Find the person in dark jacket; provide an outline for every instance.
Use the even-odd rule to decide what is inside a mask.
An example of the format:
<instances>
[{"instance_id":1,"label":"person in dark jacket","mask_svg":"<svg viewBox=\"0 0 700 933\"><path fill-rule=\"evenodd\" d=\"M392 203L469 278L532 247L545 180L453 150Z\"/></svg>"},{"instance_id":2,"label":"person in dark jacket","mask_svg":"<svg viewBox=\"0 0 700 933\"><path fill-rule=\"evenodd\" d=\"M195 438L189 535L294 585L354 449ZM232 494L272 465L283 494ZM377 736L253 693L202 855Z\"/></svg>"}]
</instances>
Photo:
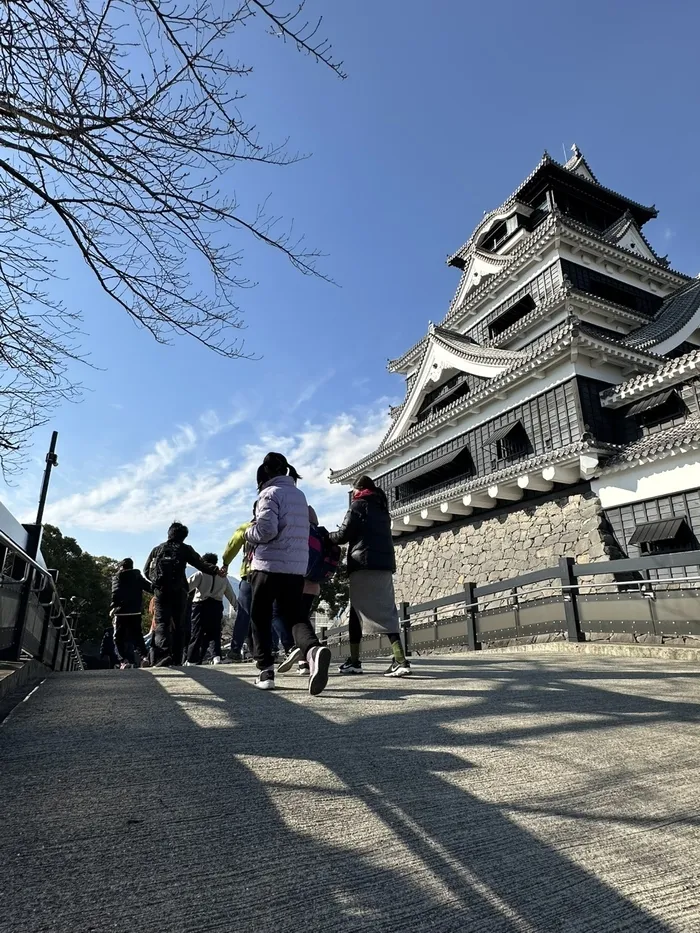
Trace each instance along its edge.
<instances>
[{"instance_id":1,"label":"person in dark jacket","mask_svg":"<svg viewBox=\"0 0 700 933\"><path fill-rule=\"evenodd\" d=\"M153 585L144 578L139 570L134 568L132 558L126 558L121 562L119 572L112 578L112 589L110 612L115 617L115 645L122 665L140 666L140 660L146 656L146 649L143 636L142 626L143 592L153 592ZM138 661L135 652L139 655Z\"/></svg>"},{"instance_id":2,"label":"person in dark jacket","mask_svg":"<svg viewBox=\"0 0 700 933\"><path fill-rule=\"evenodd\" d=\"M339 669L342 674L361 674L360 644L363 633L388 635L392 648L393 660L384 676L399 677L410 675L411 671L401 643L399 622L394 593L393 578L396 567L388 504L384 493L369 476L361 476L355 483L350 507L339 530L329 536L331 541L340 545L347 545L347 563L350 585L350 612L349 627L350 657Z\"/></svg>"},{"instance_id":3,"label":"person in dark jacket","mask_svg":"<svg viewBox=\"0 0 700 933\"><path fill-rule=\"evenodd\" d=\"M113 627L111 624L104 632L100 647L100 660L109 670L119 665L119 659L115 648Z\"/></svg>"},{"instance_id":4,"label":"person in dark jacket","mask_svg":"<svg viewBox=\"0 0 700 933\"><path fill-rule=\"evenodd\" d=\"M189 533L187 526L175 521L169 528L167 541L153 548L144 567L144 575L153 585L155 597L155 629L151 647L151 662L153 666L181 665L183 658L185 618L187 608L189 587L185 569L190 565L203 573L216 574L220 572L217 566L206 562L185 540Z\"/></svg>"}]
</instances>

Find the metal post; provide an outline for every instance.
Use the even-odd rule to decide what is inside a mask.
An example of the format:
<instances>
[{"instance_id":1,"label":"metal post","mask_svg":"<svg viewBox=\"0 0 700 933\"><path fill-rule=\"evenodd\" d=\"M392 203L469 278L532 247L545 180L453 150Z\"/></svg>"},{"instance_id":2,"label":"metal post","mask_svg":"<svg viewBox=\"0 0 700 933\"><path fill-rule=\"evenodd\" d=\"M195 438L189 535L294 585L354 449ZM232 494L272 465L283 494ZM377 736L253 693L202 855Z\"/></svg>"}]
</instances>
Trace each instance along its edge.
<instances>
[{"instance_id":1,"label":"metal post","mask_svg":"<svg viewBox=\"0 0 700 933\"><path fill-rule=\"evenodd\" d=\"M468 650L473 651L481 649L481 645L478 639L477 624L477 613L476 584L472 582L464 583L466 609L465 610L465 616L467 632L467 642Z\"/></svg>"},{"instance_id":2,"label":"metal post","mask_svg":"<svg viewBox=\"0 0 700 933\"><path fill-rule=\"evenodd\" d=\"M56 636L53 655L51 666L52 670L57 670L57 664L58 654L61 644L60 634L61 634L60 628L56 628Z\"/></svg>"},{"instance_id":3,"label":"metal post","mask_svg":"<svg viewBox=\"0 0 700 933\"><path fill-rule=\"evenodd\" d=\"M48 635L49 628L51 624L51 606L46 606L44 610L44 618L42 628L42 633L40 643L38 660L45 664L44 657Z\"/></svg>"},{"instance_id":4,"label":"metal post","mask_svg":"<svg viewBox=\"0 0 700 933\"><path fill-rule=\"evenodd\" d=\"M55 430L52 434L49 450L46 456L46 463L39 500L36 524L25 526L27 530L27 539L26 552L31 558L36 559L38 553L41 536L41 526L49 485L51 470L58 463L55 451L58 435ZM0 652L0 659L16 661L20 660L28 608L34 580L35 572L32 568L27 566L27 578L23 587L16 617L12 641L9 647Z\"/></svg>"},{"instance_id":5,"label":"metal post","mask_svg":"<svg viewBox=\"0 0 700 933\"><path fill-rule=\"evenodd\" d=\"M583 638L580 627L578 608L576 585L576 579L573 574L574 558L570 557L560 557L559 564L561 581L568 640L572 642L581 642Z\"/></svg>"},{"instance_id":6,"label":"metal post","mask_svg":"<svg viewBox=\"0 0 700 933\"><path fill-rule=\"evenodd\" d=\"M407 658L411 656L412 653L410 649L409 642L410 621L409 612L409 602L401 602L399 605L399 614L404 640L404 651Z\"/></svg>"},{"instance_id":7,"label":"metal post","mask_svg":"<svg viewBox=\"0 0 700 933\"><path fill-rule=\"evenodd\" d=\"M36 525L40 528L43 521L43 517L48 491L51 473L52 468L58 465L58 459L55 453L58 435L56 430L52 434L49 450L46 456L46 464L38 506L37 512ZM36 553L30 555L36 558Z\"/></svg>"}]
</instances>

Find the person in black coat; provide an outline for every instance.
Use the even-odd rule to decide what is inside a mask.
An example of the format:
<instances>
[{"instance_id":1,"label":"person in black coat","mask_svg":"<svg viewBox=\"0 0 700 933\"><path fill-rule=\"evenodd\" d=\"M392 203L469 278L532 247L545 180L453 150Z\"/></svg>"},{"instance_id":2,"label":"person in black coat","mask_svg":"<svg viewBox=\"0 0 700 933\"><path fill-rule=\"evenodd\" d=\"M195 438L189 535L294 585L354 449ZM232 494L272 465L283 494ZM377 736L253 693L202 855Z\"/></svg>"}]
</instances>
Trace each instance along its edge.
<instances>
[{"instance_id":1,"label":"person in black coat","mask_svg":"<svg viewBox=\"0 0 700 933\"><path fill-rule=\"evenodd\" d=\"M126 558L121 562L119 571L113 578L110 611L115 618L115 644L122 666L138 666L135 651L143 658L147 657L142 628L143 592L153 592L153 585L134 567L132 558Z\"/></svg>"},{"instance_id":2,"label":"person in black coat","mask_svg":"<svg viewBox=\"0 0 700 933\"><path fill-rule=\"evenodd\" d=\"M339 530L329 536L333 543L347 546L347 566L350 583L350 617L349 624L350 658L338 669L344 674L363 673L359 655L362 634L384 634L390 639L394 659L384 675L394 677L407 676L411 671L401 644L399 622L394 593L393 578L396 568L390 516L386 496L369 476L362 476L355 482L351 505Z\"/></svg>"},{"instance_id":3,"label":"person in black coat","mask_svg":"<svg viewBox=\"0 0 700 933\"><path fill-rule=\"evenodd\" d=\"M156 666L182 665L189 586L187 582L186 569L189 564L199 571L213 575L220 572L218 567L205 561L185 540L189 533L188 528L180 522L173 522L169 527L166 541L152 549L144 567L144 576L152 583L155 596L155 626L150 651L151 665Z\"/></svg>"}]
</instances>

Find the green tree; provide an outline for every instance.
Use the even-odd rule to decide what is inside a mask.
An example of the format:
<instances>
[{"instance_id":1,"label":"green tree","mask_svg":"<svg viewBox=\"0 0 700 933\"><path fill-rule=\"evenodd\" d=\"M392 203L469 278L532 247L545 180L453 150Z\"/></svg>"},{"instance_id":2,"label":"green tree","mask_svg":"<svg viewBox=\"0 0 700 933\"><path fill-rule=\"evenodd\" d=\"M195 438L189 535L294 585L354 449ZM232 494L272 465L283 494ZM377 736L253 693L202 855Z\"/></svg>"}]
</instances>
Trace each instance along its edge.
<instances>
[{"instance_id":1,"label":"green tree","mask_svg":"<svg viewBox=\"0 0 700 933\"><path fill-rule=\"evenodd\" d=\"M60 596L66 600L66 612L76 607L79 613L77 620L77 637L80 642L99 639L109 621L109 607L111 591L111 579L117 568L118 560L104 556L96 557L82 550L74 538L63 535L58 527L45 524L42 538L41 551L48 568L58 570L58 588Z\"/></svg>"}]
</instances>

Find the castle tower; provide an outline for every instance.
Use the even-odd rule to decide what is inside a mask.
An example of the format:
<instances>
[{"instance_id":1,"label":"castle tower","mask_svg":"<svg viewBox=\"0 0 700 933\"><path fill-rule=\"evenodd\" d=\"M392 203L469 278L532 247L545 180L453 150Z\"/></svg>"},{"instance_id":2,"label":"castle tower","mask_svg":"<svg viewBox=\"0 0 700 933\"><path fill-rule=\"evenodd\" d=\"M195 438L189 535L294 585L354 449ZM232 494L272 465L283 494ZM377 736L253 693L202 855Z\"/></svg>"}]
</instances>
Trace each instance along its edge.
<instances>
[{"instance_id":1,"label":"castle tower","mask_svg":"<svg viewBox=\"0 0 700 933\"><path fill-rule=\"evenodd\" d=\"M584 561L694 545L700 531L700 282L676 271L651 247L643 228L658 212L602 185L576 146L563 166L546 153L534 170L502 205L484 216L466 243L447 260L461 272L455 295L442 322L388 367L405 377L404 403L392 410L392 424L379 447L361 460L331 474L332 482L349 483L361 473L370 473L389 495L398 561L397 594L414 603L456 591L463 580L491 581L557 562L556 557L569 553Z\"/></svg>"}]
</instances>

